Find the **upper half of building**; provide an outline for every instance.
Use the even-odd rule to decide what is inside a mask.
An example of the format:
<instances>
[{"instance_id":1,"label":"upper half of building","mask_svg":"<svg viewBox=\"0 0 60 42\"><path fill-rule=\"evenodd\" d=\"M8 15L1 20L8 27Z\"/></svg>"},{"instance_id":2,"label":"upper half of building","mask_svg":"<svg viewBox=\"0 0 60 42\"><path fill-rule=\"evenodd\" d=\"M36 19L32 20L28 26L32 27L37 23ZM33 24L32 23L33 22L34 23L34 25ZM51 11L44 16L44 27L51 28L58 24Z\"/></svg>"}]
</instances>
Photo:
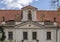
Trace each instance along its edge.
<instances>
[{"instance_id":1,"label":"upper half of building","mask_svg":"<svg viewBox=\"0 0 60 42\"><path fill-rule=\"evenodd\" d=\"M47 21L54 22L54 21L58 23L58 26L60 26L60 8L59 8L56 10L39 10L35 7L29 5L24 7L20 10L0 10L0 23L4 21L7 22L12 20L17 22L22 21Z\"/></svg>"}]
</instances>

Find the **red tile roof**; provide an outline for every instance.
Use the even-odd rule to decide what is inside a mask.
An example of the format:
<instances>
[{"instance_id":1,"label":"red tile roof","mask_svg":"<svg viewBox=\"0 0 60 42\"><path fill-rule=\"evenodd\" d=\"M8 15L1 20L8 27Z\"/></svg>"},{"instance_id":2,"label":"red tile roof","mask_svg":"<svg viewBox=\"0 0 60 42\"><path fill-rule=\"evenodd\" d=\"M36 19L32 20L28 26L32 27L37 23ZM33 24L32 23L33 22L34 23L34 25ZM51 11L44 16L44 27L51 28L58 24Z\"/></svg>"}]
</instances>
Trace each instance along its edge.
<instances>
[{"instance_id":1,"label":"red tile roof","mask_svg":"<svg viewBox=\"0 0 60 42\"><path fill-rule=\"evenodd\" d=\"M56 17L56 20L58 24L59 27L60 25L60 7L58 12L58 9L57 11L53 11L47 10L49 11L44 10L46 11L42 10L37 10L36 16L38 17L36 17L38 21L42 21L42 13L44 15L43 20L43 21L46 20L54 21L54 17ZM1 17L5 17L5 21L12 20L19 21L21 17L20 13L21 15L21 10L0 10L0 22L4 19ZM27 6L23 8L25 8L28 7L26 8L30 7L31 8L33 6ZM20 15L19 16L19 17L16 16Z\"/></svg>"},{"instance_id":2,"label":"red tile roof","mask_svg":"<svg viewBox=\"0 0 60 42\"><path fill-rule=\"evenodd\" d=\"M42 15L43 13L44 17L43 16L44 20L49 20L53 21L54 17L56 17L57 11L37 11L37 19L42 21Z\"/></svg>"},{"instance_id":3,"label":"red tile roof","mask_svg":"<svg viewBox=\"0 0 60 42\"><path fill-rule=\"evenodd\" d=\"M0 21L4 20L3 19L2 17L5 17L5 21L12 20L13 19L14 20L18 14L20 15L21 14L21 10L0 10Z\"/></svg>"},{"instance_id":4,"label":"red tile roof","mask_svg":"<svg viewBox=\"0 0 60 42\"><path fill-rule=\"evenodd\" d=\"M42 21L42 16L40 15L44 14L43 21L47 20L54 21L54 17L56 17L56 20L58 24L59 27L60 25L60 14L58 14L58 11L48 11L50 10L46 11L42 11L41 10L37 11L37 12L36 16L37 14L37 19L38 21Z\"/></svg>"}]
</instances>

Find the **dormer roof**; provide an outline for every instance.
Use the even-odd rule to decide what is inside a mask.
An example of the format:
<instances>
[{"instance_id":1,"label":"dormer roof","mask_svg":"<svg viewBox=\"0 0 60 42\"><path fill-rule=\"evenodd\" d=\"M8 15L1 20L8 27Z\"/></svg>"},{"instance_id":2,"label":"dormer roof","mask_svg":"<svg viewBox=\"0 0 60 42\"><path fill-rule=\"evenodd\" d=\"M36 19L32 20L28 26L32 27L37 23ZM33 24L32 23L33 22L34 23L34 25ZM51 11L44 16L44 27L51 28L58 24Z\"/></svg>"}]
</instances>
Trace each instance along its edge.
<instances>
[{"instance_id":1,"label":"dormer roof","mask_svg":"<svg viewBox=\"0 0 60 42\"><path fill-rule=\"evenodd\" d=\"M26 6L21 9L37 9L37 8L30 5Z\"/></svg>"}]
</instances>

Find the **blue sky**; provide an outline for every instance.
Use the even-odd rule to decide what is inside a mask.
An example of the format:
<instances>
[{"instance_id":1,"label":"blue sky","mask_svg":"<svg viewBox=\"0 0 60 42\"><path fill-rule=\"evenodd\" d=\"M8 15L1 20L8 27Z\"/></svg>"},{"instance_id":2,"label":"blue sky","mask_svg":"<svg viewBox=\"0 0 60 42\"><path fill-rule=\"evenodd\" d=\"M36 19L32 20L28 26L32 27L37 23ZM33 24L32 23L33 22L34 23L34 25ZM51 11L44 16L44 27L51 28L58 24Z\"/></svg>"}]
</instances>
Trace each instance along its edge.
<instances>
[{"instance_id":1,"label":"blue sky","mask_svg":"<svg viewBox=\"0 0 60 42\"><path fill-rule=\"evenodd\" d=\"M52 7L51 4L51 0L0 0L0 10L18 10L25 6L30 5L31 5L39 9L40 10L51 10L52 8L52 10L56 9L56 7Z\"/></svg>"}]
</instances>

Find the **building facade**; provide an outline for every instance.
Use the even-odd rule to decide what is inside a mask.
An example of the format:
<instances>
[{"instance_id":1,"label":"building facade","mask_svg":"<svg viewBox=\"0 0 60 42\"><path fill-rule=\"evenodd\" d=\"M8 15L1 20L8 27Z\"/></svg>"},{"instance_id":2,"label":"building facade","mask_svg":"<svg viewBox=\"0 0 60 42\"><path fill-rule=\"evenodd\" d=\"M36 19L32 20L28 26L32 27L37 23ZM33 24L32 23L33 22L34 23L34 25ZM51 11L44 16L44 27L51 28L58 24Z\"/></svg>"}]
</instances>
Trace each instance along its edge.
<instances>
[{"instance_id":1,"label":"building facade","mask_svg":"<svg viewBox=\"0 0 60 42\"><path fill-rule=\"evenodd\" d=\"M60 24L59 22L60 22L59 16L60 18L60 15L58 13L59 13L59 10L54 11L48 10L49 11L44 10L46 11L42 10L39 10L36 8L32 6L28 5L29 6L24 7L20 10L0 10L0 14L1 18L0 16L1 22L0 27L1 25L4 30L6 36L5 41L10 41L15 42L13 41L20 42L60 42L60 26L59 28ZM58 16L56 15L58 14ZM10 15L10 13L11 13L11 14Z\"/></svg>"}]
</instances>

